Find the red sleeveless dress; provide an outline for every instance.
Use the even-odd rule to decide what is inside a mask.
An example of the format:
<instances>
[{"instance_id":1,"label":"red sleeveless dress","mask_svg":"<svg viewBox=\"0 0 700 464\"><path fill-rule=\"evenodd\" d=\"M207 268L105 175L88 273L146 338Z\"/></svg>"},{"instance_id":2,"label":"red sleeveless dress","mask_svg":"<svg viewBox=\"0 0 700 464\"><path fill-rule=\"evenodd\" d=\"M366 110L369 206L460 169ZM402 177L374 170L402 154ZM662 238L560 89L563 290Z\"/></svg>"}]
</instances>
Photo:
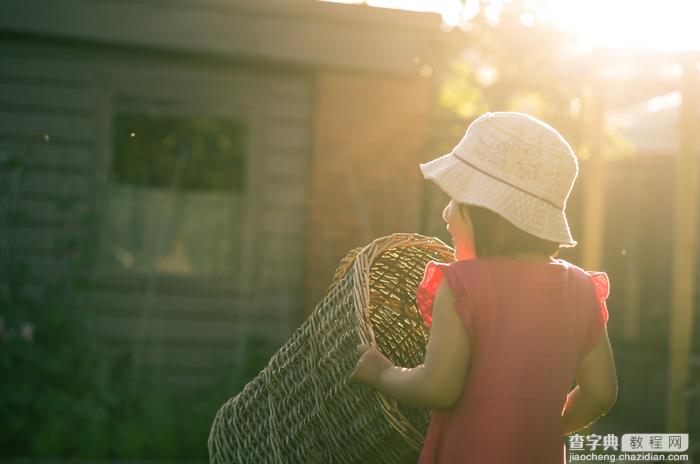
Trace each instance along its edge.
<instances>
[{"instance_id":1,"label":"red sleeveless dress","mask_svg":"<svg viewBox=\"0 0 700 464\"><path fill-rule=\"evenodd\" d=\"M566 462L562 413L567 394L572 389L577 362L598 342L609 317L605 302L609 292L609 280L604 272L588 272L560 258L553 263L529 263L498 256L459 261L449 264L429 262L416 296L419 309L427 325L431 326L433 298L444 275L456 299L455 307L470 337L471 357L463 392L457 403L449 409L434 409L418 464L448 463L453 464L561 464Z\"/></svg>"}]
</instances>

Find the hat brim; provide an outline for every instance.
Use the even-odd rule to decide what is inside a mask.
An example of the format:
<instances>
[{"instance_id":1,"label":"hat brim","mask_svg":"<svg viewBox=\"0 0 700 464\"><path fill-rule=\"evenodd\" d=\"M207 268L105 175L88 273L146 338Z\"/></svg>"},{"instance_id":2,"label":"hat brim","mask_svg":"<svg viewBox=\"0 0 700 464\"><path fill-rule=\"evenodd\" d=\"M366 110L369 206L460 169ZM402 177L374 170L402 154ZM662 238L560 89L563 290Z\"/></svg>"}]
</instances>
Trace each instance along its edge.
<instances>
[{"instance_id":1,"label":"hat brim","mask_svg":"<svg viewBox=\"0 0 700 464\"><path fill-rule=\"evenodd\" d=\"M424 178L433 182L451 198L458 202L487 208L499 214L517 227L537 237L558 243L563 247L573 247L578 243L572 238L565 212L543 200L496 179L471 167L449 152L429 162L420 164L420 168Z\"/></svg>"}]
</instances>

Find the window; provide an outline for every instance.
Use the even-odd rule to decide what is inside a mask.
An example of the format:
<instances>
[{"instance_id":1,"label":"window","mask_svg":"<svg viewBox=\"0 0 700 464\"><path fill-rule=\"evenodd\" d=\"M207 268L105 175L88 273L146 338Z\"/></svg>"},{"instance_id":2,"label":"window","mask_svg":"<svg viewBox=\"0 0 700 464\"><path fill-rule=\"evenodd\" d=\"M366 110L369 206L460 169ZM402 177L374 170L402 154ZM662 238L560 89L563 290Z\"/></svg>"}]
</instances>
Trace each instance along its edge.
<instances>
[{"instance_id":1,"label":"window","mask_svg":"<svg viewBox=\"0 0 700 464\"><path fill-rule=\"evenodd\" d=\"M244 236L246 193L246 152L248 131L245 122L239 118L140 111L130 108L114 113L112 124L112 152L101 241L101 267L147 273L217 276L237 275L241 265L241 252Z\"/></svg>"}]
</instances>

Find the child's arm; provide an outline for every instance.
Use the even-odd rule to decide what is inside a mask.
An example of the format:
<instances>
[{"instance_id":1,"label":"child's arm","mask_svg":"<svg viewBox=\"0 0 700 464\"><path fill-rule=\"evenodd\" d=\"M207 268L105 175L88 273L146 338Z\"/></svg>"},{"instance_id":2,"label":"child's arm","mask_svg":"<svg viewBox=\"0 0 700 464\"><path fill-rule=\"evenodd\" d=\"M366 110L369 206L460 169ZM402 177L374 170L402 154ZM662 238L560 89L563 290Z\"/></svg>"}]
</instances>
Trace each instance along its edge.
<instances>
[{"instance_id":1,"label":"child's arm","mask_svg":"<svg viewBox=\"0 0 700 464\"><path fill-rule=\"evenodd\" d=\"M454 306L454 297L444 279L437 291L433 306L433 321L424 364L412 369L392 366L374 347L360 348L364 353L351 377L362 381L385 394L412 406L429 409L447 408L455 403L461 395L467 370L470 354L469 336Z\"/></svg>"},{"instance_id":2,"label":"child's arm","mask_svg":"<svg viewBox=\"0 0 700 464\"><path fill-rule=\"evenodd\" d=\"M565 435L575 432L589 425L607 412L616 403L618 386L615 364L606 328L605 327L600 340L580 361L576 372L577 387L569 393L563 411L564 431Z\"/></svg>"}]
</instances>

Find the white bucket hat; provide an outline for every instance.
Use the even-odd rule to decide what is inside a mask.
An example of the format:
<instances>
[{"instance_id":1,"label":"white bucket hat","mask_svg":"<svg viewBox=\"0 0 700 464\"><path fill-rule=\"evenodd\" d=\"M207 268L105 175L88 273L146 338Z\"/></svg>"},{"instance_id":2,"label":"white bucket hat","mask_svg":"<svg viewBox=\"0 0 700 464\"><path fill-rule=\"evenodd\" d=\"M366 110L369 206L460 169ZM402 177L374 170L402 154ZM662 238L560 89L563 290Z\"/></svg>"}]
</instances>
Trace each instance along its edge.
<instances>
[{"instance_id":1,"label":"white bucket hat","mask_svg":"<svg viewBox=\"0 0 700 464\"><path fill-rule=\"evenodd\" d=\"M424 177L434 182L456 202L484 207L497 213L522 230L540 238L559 243L562 247L574 247L577 242L572 239L565 212L566 203L578 173L578 161L571 147L561 134L547 124L529 115L513 112L495 112L484 114L470 124L464 136L451 153L442 156L420 166Z\"/></svg>"}]
</instances>

